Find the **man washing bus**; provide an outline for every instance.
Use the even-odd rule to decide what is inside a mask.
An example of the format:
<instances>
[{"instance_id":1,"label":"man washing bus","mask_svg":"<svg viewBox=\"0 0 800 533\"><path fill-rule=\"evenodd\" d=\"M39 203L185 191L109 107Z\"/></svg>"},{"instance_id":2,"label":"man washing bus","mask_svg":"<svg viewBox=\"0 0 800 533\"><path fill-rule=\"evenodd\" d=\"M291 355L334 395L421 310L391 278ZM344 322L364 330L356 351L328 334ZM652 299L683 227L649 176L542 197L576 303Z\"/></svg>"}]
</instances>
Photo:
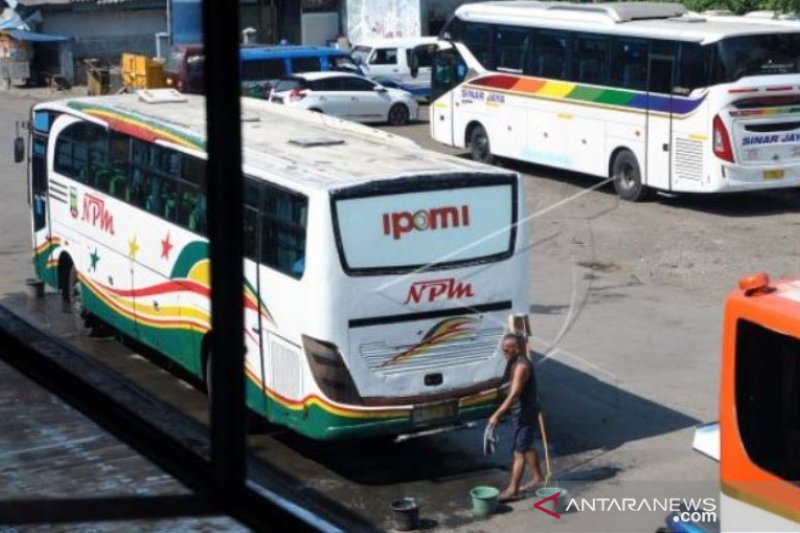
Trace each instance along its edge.
<instances>
[{"instance_id":1,"label":"man washing bus","mask_svg":"<svg viewBox=\"0 0 800 533\"><path fill-rule=\"evenodd\" d=\"M520 492L535 489L543 483L543 476L540 470L538 457L534 447L534 436L539 408L535 375L532 364L526 355L526 338L519 334L509 333L502 338L501 346L507 362L504 380L510 381L510 391L503 402L489 419L488 427L493 430L498 424L502 416L511 411L514 421L513 456L509 485L499 496L499 501L510 501L520 497ZM531 471L532 479L529 483L521 486L526 463Z\"/></svg>"}]
</instances>

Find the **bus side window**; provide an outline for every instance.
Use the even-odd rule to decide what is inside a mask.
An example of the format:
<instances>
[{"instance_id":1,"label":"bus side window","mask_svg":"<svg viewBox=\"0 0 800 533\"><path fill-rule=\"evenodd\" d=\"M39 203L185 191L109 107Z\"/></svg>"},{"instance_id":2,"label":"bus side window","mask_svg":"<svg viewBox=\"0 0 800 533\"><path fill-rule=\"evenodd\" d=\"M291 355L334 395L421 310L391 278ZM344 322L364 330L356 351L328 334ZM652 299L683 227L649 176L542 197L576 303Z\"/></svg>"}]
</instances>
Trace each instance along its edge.
<instances>
[{"instance_id":1,"label":"bus side window","mask_svg":"<svg viewBox=\"0 0 800 533\"><path fill-rule=\"evenodd\" d=\"M649 85L648 90L656 93L669 94L673 92L675 76L675 70L676 64L674 60L676 51L676 43L672 41L662 40L651 40L650 47L650 53L651 59L649 63ZM668 64L666 59L652 57L655 56L661 56L672 59Z\"/></svg>"},{"instance_id":2,"label":"bus side window","mask_svg":"<svg viewBox=\"0 0 800 533\"><path fill-rule=\"evenodd\" d=\"M614 86L634 90L646 90L647 82L648 41L641 39L620 38L613 41L611 48L611 62L612 66L610 83Z\"/></svg>"},{"instance_id":3,"label":"bus side window","mask_svg":"<svg viewBox=\"0 0 800 533\"><path fill-rule=\"evenodd\" d=\"M499 27L496 32L495 37L495 55L494 60L497 70L519 73L523 72L524 68L528 61L529 41L530 42L528 29L508 27Z\"/></svg>"},{"instance_id":4,"label":"bus side window","mask_svg":"<svg viewBox=\"0 0 800 533\"><path fill-rule=\"evenodd\" d=\"M76 178L78 176L74 173L72 164L73 152L73 143L62 136L56 142L54 165L55 171L65 176Z\"/></svg>"},{"instance_id":5,"label":"bus side window","mask_svg":"<svg viewBox=\"0 0 800 533\"><path fill-rule=\"evenodd\" d=\"M537 32L534 36L532 58L533 63L531 68L533 75L560 80L564 80L568 71L570 36L567 32L543 30Z\"/></svg>"},{"instance_id":6,"label":"bus side window","mask_svg":"<svg viewBox=\"0 0 800 533\"><path fill-rule=\"evenodd\" d=\"M131 204L142 209L146 209L147 200L150 193L150 178L145 171L135 166L132 166L131 171L131 182L129 188L129 200Z\"/></svg>"},{"instance_id":7,"label":"bus side window","mask_svg":"<svg viewBox=\"0 0 800 533\"><path fill-rule=\"evenodd\" d=\"M679 43L679 57L678 61L676 91L687 95L691 90L708 86L709 82L711 59L711 47L707 46L702 46L697 43L684 43Z\"/></svg>"},{"instance_id":8,"label":"bus side window","mask_svg":"<svg viewBox=\"0 0 800 533\"><path fill-rule=\"evenodd\" d=\"M92 124L87 126L86 147L90 170L90 184L105 193L110 193L111 189L111 185L114 178L114 173L109 163L108 142L108 134L105 128Z\"/></svg>"},{"instance_id":9,"label":"bus side window","mask_svg":"<svg viewBox=\"0 0 800 533\"><path fill-rule=\"evenodd\" d=\"M578 82L601 85L607 84L609 49L608 38L604 36L585 34L577 34L574 40L572 58L572 74L571 79Z\"/></svg>"},{"instance_id":10,"label":"bus side window","mask_svg":"<svg viewBox=\"0 0 800 533\"><path fill-rule=\"evenodd\" d=\"M491 51L492 47L492 33L491 28L488 24L467 22L464 32L463 42L481 64L485 68L489 69L493 68Z\"/></svg>"},{"instance_id":11,"label":"bus side window","mask_svg":"<svg viewBox=\"0 0 800 533\"><path fill-rule=\"evenodd\" d=\"M87 142L88 138L87 124L83 122L78 122L67 127L59 134L56 144L55 169L58 173L86 184L93 185L89 167Z\"/></svg>"},{"instance_id":12,"label":"bus side window","mask_svg":"<svg viewBox=\"0 0 800 533\"><path fill-rule=\"evenodd\" d=\"M180 175L182 179L199 187L204 190L206 186L206 163L204 160L191 156L185 155L182 159L182 167Z\"/></svg>"},{"instance_id":13,"label":"bus side window","mask_svg":"<svg viewBox=\"0 0 800 533\"><path fill-rule=\"evenodd\" d=\"M113 196L123 201L130 202L132 193L131 186L131 181L130 166L128 162L130 158L130 137L126 135L113 131L109 132L108 147L108 157L112 175L109 192Z\"/></svg>"},{"instance_id":14,"label":"bus side window","mask_svg":"<svg viewBox=\"0 0 800 533\"><path fill-rule=\"evenodd\" d=\"M165 178L161 180L161 200L160 205L161 209L161 213L155 213L160 215L165 219L172 222L177 222L179 206L179 197L177 183L173 180Z\"/></svg>"},{"instance_id":15,"label":"bus side window","mask_svg":"<svg viewBox=\"0 0 800 533\"><path fill-rule=\"evenodd\" d=\"M162 181L161 177L147 173L143 180L146 193L144 200L144 207L146 211L157 216L162 216L162 207L163 205L161 191Z\"/></svg>"},{"instance_id":16,"label":"bus side window","mask_svg":"<svg viewBox=\"0 0 800 533\"><path fill-rule=\"evenodd\" d=\"M305 251L307 204L307 198L272 186L267 186L263 188L264 196L264 201L261 229L261 240L262 244L261 257L264 264L295 278L299 279L303 274L305 267Z\"/></svg>"}]
</instances>

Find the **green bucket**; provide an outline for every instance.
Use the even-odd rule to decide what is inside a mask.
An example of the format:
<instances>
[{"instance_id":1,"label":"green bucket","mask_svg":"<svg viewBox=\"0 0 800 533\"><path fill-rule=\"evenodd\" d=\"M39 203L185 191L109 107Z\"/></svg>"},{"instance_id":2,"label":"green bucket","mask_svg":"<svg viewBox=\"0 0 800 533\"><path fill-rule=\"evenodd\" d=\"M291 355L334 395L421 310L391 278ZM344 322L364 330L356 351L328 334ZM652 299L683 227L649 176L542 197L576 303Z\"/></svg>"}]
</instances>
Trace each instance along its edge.
<instances>
[{"instance_id":1,"label":"green bucket","mask_svg":"<svg viewBox=\"0 0 800 533\"><path fill-rule=\"evenodd\" d=\"M550 510L552 512L560 514L564 511L567 505L567 498L570 492L566 489L557 487L545 487L535 490L536 498L540 501L553 495L558 494L558 497L554 499L541 504L542 508Z\"/></svg>"},{"instance_id":2,"label":"green bucket","mask_svg":"<svg viewBox=\"0 0 800 533\"><path fill-rule=\"evenodd\" d=\"M472 511L474 516L481 518L489 516L498 506L498 502L499 490L493 487L485 486L479 486L471 489L470 494L472 501Z\"/></svg>"}]
</instances>

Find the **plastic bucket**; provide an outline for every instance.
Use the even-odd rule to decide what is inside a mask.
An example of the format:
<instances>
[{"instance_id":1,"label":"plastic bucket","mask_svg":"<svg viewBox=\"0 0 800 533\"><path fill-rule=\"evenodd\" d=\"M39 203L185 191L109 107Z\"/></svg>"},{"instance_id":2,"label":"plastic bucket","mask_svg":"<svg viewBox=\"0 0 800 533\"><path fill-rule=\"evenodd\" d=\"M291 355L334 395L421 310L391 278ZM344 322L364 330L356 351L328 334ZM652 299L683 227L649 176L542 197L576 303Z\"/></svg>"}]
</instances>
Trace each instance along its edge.
<instances>
[{"instance_id":1,"label":"plastic bucket","mask_svg":"<svg viewBox=\"0 0 800 533\"><path fill-rule=\"evenodd\" d=\"M419 524L419 509L414 498L408 497L392 502L391 506L393 514L394 529L401 531L407 531L417 529Z\"/></svg>"},{"instance_id":2,"label":"plastic bucket","mask_svg":"<svg viewBox=\"0 0 800 533\"><path fill-rule=\"evenodd\" d=\"M542 503L541 507L559 514L563 512L567 505L566 499L569 494L569 490L558 487L546 487L537 489L535 493L538 500L541 500L552 496L558 493L558 497L546 502Z\"/></svg>"},{"instance_id":3,"label":"plastic bucket","mask_svg":"<svg viewBox=\"0 0 800 533\"><path fill-rule=\"evenodd\" d=\"M487 517L497 508L498 502L499 490L493 487L485 486L479 486L471 489L470 494L472 501L472 511L474 516L479 517Z\"/></svg>"},{"instance_id":4,"label":"plastic bucket","mask_svg":"<svg viewBox=\"0 0 800 533\"><path fill-rule=\"evenodd\" d=\"M42 298L44 295L44 281L32 278L26 279L26 284L27 290L29 297L34 298Z\"/></svg>"}]
</instances>

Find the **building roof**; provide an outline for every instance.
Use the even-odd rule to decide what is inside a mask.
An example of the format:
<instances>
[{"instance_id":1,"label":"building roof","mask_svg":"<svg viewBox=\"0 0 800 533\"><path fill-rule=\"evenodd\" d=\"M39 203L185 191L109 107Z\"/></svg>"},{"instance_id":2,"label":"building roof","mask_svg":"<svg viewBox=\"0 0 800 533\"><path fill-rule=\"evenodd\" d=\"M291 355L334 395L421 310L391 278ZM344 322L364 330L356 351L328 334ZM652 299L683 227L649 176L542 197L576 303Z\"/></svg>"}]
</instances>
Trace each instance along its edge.
<instances>
[{"instance_id":1,"label":"building roof","mask_svg":"<svg viewBox=\"0 0 800 533\"><path fill-rule=\"evenodd\" d=\"M242 101L242 128L244 165L246 173L307 193L320 190L329 191L377 180L385 180L414 175L437 175L461 173L508 176L509 172L467 160L422 149L415 143L403 137L322 114L289 108L262 100L244 97ZM110 96L77 98L41 104L37 107L53 108L115 128L118 124L123 131L146 129L147 137L201 153L205 151L206 127L205 97L185 94L182 101L167 101L149 104L135 95L114 95Z\"/></svg>"}]
</instances>

